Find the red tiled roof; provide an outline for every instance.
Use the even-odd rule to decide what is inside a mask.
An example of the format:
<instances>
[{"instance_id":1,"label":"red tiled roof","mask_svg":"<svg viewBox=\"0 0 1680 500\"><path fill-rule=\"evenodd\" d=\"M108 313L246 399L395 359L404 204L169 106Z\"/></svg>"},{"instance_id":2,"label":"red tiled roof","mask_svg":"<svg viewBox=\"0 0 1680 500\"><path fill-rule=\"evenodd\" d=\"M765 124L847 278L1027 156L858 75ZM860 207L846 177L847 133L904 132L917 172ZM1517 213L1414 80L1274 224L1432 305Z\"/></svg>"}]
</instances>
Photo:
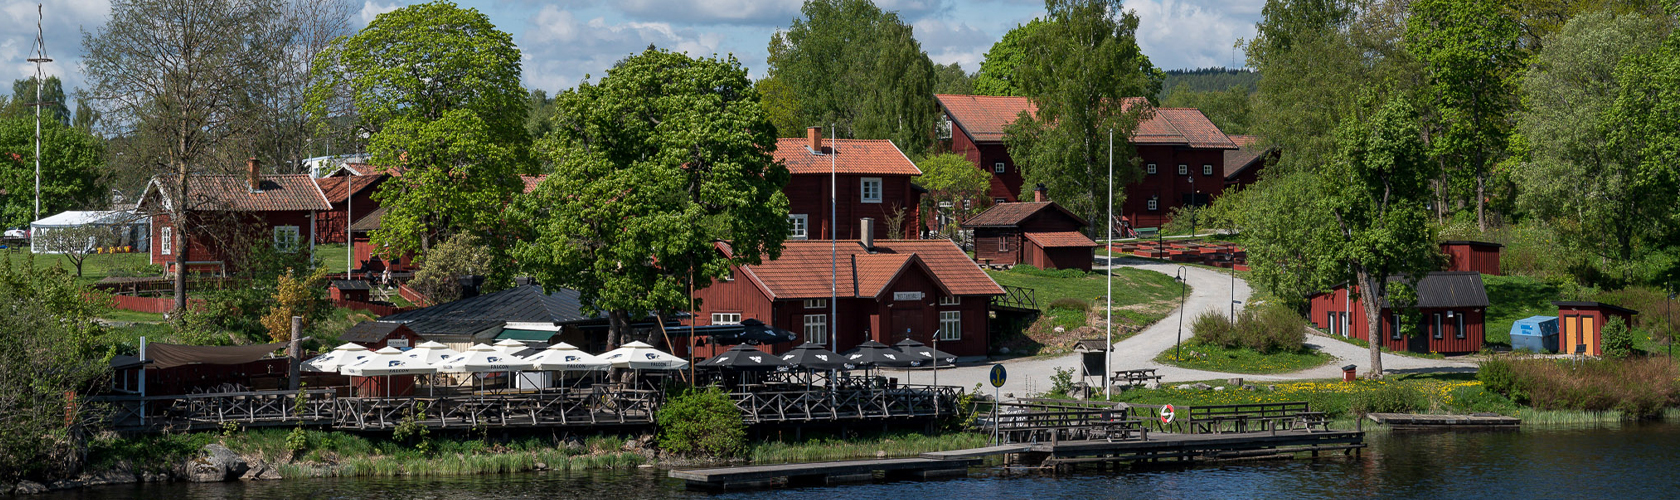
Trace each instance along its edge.
<instances>
[{"instance_id":1,"label":"red tiled roof","mask_svg":"<svg viewBox=\"0 0 1680 500\"><path fill-rule=\"evenodd\" d=\"M261 175L259 184L262 190L251 191L245 175L220 175L202 174L188 176L187 198L193 201L186 207L191 210L236 211L254 212L261 211L324 211L330 209L330 205L320 188L308 174ZM160 180L154 177L142 199L143 205L154 191L166 208L173 206L173 200L169 199L170 189L159 189Z\"/></svg>"},{"instance_id":2,"label":"red tiled roof","mask_svg":"<svg viewBox=\"0 0 1680 500\"><path fill-rule=\"evenodd\" d=\"M339 203L347 199L346 184L354 187L352 193L359 193L377 184L385 176L378 174L373 175L355 175L335 177L326 177L314 179L327 200L332 203Z\"/></svg>"},{"instance_id":3,"label":"red tiled roof","mask_svg":"<svg viewBox=\"0 0 1680 500\"><path fill-rule=\"evenodd\" d=\"M1013 227L1045 209L1052 208L1061 212L1071 219L1078 221L1082 227L1089 224L1081 217L1050 200L1049 202L1010 202L998 203L984 211L969 218L961 226L966 228L981 227Z\"/></svg>"},{"instance_id":4,"label":"red tiled roof","mask_svg":"<svg viewBox=\"0 0 1680 500\"><path fill-rule=\"evenodd\" d=\"M745 275L775 300L830 297L831 291L831 273L836 279L834 285L839 296L851 298L873 298L881 293L907 269L917 267L924 269L944 290L954 295L1000 295L1005 292L959 248L949 240L876 240L874 254L866 251L858 240L839 240L833 251L838 253L836 272L830 273L831 242L826 240L797 240L786 242L780 258L741 268ZM733 251L726 243L718 246L727 253Z\"/></svg>"},{"instance_id":5,"label":"red tiled roof","mask_svg":"<svg viewBox=\"0 0 1680 500\"><path fill-rule=\"evenodd\" d=\"M1046 248L1089 247L1100 246L1082 233L1069 231L1071 232L1033 232L1025 233L1026 238L1041 247Z\"/></svg>"},{"instance_id":6,"label":"red tiled roof","mask_svg":"<svg viewBox=\"0 0 1680 500\"><path fill-rule=\"evenodd\" d=\"M1014 121L1021 112L1036 113L1036 106L1027 97L985 96L937 94L936 98L956 125L976 142L999 142L1003 140L1005 126ZM1196 108L1156 108L1150 119L1140 123L1131 140L1133 144L1187 145L1194 148L1213 149L1233 149L1237 147ZM1128 109L1135 105L1147 103L1143 98L1126 98L1125 104Z\"/></svg>"},{"instance_id":7,"label":"red tiled roof","mask_svg":"<svg viewBox=\"0 0 1680 500\"><path fill-rule=\"evenodd\" d=\"M832 141L824 138L824 152L835 152L832 157L834 171L839 174L920 175L921 171L889 140L836 139ZM829 174L831 158L829 154L813 154L804 138L780 138L777 142L777 148L773 156L775 160L783 162L792 174Z\"/></svg>"},{"instance_id":8,"label":"red tiled roof","mask_svg":"<svg viewBox=\"0 0 1680 500\"><path fill-rule=\"evenodd\" d=\"M1259 146L1261 137L1252 135L1228 135L1233 143L1237 145L1238 149L1224 151L1223 174L1228 179L1233 178L1239 173L1255 164L1274 148Z\"/></svg>"},{"instance_id":9,"label":"red tiled roof","mask_svg":"<svg viewBox=\"0 0 1680 500\"><path fill-rule=\"evenodd\" d=\"M546 175L520 175L523 185L523 193L529 194L534 191L539 184L548 176Z\"/></svg>"}]
</instances>

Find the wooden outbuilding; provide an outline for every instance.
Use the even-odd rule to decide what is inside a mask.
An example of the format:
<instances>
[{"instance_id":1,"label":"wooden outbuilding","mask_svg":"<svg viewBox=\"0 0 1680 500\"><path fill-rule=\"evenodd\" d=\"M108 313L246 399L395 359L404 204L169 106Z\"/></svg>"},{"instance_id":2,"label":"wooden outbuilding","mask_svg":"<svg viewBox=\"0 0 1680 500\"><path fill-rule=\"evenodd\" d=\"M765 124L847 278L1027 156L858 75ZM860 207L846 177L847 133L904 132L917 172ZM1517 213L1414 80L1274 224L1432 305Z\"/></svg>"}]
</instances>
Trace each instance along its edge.
<instances>
[{"instance_id":1,"label":"wooden outbuilding","mask_svg":"<svg viewBox=\"0 0 1680 500\"><path fill-rule=\"evenodd\" d=\"M1496 243L1473 241L1450 240L1442 242L1441 247L1442 252L1448 256L1445 271L1462 271L1475 272L1491 275L1500 275L1500 254L1502 245Z\"/></svg>"},{"instance_id":2,"label":"wooden outbuilding","mask_svg":"<svg viewBox=\"0 0 1680 500\"><path fill-rule=\"evenodd\" d=\"M332 301L346 301L344 300L366 302L370 301L371 286L367 281L361 280L331 280L329 287L329 294Z\"/></svg>"},{"instance_id":3,"label":"wooden outbuilding","mask_svg":"<svg viewBox=\"0 0 1680 500\"><path fill-rule=\"evenodd\" d=\"M1601 356L1603 351L1602 332L1605 324L1612 318L1620 318L1629 329L1634 325L1632 316L1637 315L1638 311L1598 302L1558 301L1552 303L1559 308L1558 318L1559 352L1567 354L1580 353L1592 356Z\"/></svg>"},{"instance_id":4,"label":"wooden outbuilding","mask_svg":"<svg viewBox=\"0 0 1680 500\"><path fill-rule=\"evenodd\" d=\"M1391 350L1424 353L1467 353L1481 351L1485 341L1484 320L1489 303L1480 273L1470 272L1435 272L1429 274L1415 284L1418 296L1417 304L1397 309L1384 299L1379 315L1382 319L1380 330L1384 347ZM1330 334L1367 340L1368 324L1361 297L1350 297L1350 286L1342 285L1330 291L1309 296L1311 307L1310 321L1318 328ZM1354 296L1358 296L1358 287L1351 287ZM1391 283L1404 278L1389 277Z\"/></svg>"},{"instance_id":5,"label":"wooden outbuilding","mask_svg":"<svg viewBox=\"0 0 1680 500\"><path fill-rule=\"evenodd\" d=\"M1045 269L1079 269L1088 271L1092 268L1093 248L1099 245L1078 231L1087 225L1086 221L1070 211L1047 199L1043 186L1034 191L1035 202L1012 202L998 203L965 221L962 226L973 231L975 257L980 263L1002 265L1028 264Z\"/></svg>"},{"instance_id":6,"label":"wooden outbuilding","mask_svg":"<svg viewBox=\"0 0 1680 500\"><path fill-rule=\"evenodd\" d=\"M372 351L389 346L400 348L412 347L423 341L422 337L406 325L401 323L370 321L365 321L352 326L339 336L339 340L358 344Z\"/></svg>"}]
</instances>

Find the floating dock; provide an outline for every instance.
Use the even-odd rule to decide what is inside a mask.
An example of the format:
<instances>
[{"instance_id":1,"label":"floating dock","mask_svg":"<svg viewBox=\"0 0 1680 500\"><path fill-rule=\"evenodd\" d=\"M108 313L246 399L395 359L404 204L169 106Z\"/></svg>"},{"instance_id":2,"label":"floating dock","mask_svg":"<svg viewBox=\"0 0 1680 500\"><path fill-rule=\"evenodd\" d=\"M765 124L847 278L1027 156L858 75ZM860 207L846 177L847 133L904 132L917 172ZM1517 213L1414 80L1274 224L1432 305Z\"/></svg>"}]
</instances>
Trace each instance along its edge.
<instances>
[{"instance_id":1,"label":"floating dock","mask_svg":"<svg viewBox=\"0 0 1680 500\"><path fill-rule=\"evenodd\" d=\"M1448 415L1383 413L1369 413L1366 418L1376 423L1388 425L1396 429L1517 429L1521 424L1522 419L1494 414Z\"/></svg>"},{"instance_id":2,"label":"floating dock","mask_svg":"<svg viewBox=\"0 0 1680 500\"><path fill-rule=\"evenodd\" d=\"M762 465L703 469L671 470L668 476L685 480L689 488L717 489L757 488L782 485L819 485L849 482L867 482L876 479L878 474L885 479L919 479L966 476L968 468L983 463L979 458L954 459L899 458L884 459Z\"/></svg>"}]
</instances>

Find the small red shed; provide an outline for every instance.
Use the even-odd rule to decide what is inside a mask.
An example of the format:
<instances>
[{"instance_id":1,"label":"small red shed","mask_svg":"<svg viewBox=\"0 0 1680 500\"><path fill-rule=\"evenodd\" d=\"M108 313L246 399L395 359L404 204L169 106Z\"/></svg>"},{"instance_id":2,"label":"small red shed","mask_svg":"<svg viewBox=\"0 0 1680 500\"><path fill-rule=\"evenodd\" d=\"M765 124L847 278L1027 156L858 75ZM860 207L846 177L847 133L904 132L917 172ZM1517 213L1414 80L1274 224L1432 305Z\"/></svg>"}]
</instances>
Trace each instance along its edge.
<instances>
[{"instance_id":1,"label":"small red shed","mask_svg":"<svg viewBox=\"0 0 1680 500\"><path fill-rule=\"evenodd\" d=\"M1637 311L1597 302L1558 301L1553 303L1559 308L1559 352L1564 353L1574 353L1578 351L1586 355L1597 356L1602 355L1602 328L1612 318L1621 318L1630 329L1633 325L1632 316L1638 314Z\"/></svg>"},{"instance_id":2,"label":"small red shed","mask_svg":"<svg viewBox=\"0 0 1680 500\"><path fill-rule=\"evenodd\" d=\"M1047 198L1045 189L1040 185L1034 192L1034 202L1010 202L998 203L965 221L961 226L973 231L975 258L982 263L1003 265L1028 264L1045 269L1062 269L1069 268L1090 270L1092 265L1092 248L1099 245L1078 231L1088 225L1084 219Z\"/></svg>"},{"instance_id":3,"label":"small red shed","mask_svg":"<svg viewBox=\"0 0 1680 500\"><path fill-rule=\"evenodd\" d=\"M400 348L409 347L416 345L423 340L419 335L403 323L372 321L365 321L349 327L339 338L341 341L355 343L372 350L377 350L388 346Z\"/></svg>"},{"instance_id":4,"label":"small red shed","mask_svg":"<svg viewBox=\"0 0 1680 500\"><path fill-rule=\"evenodd\" d=\"M1442 252L1448 256L1448 262L1444 270L1449 271L1462 271L1475 272L1491 275L1500 275L1500 252L1503 245L1487 242L1454 240L1442 242L1441 247Z\"/></svg>"},{"instance_id":5,"label":"small red shed","mask_svg":"<svg viewBox=\"0 0 1680 500\"><path fill-rule=\"evenodd\" d=\"M1032 265L1042 269L1078 269L1089 272L1093 262L1093 248L1098 246L1093 240L1076 231L1066 232L1034 232L1024 233L1025 243L1022 263Z\"/></svg>"},{"instance_id":6,"label":"small red shed","mask_svg":"<svg viewBox=\"0 0 1680 500\"><path fill-rule=\"evenodd\" d=\"M1405 336L1401 321L1407 321L1406 315L1385 301L1381 305L1380 317L1384 319L1379 326L1384 346L1391 350L1424 353L1462 353L1480 351L1484 342L1484 317L1489 303L1479 272L1433 272L1416 283L1418 302L1411 307L1416 310L1417 335ZM1335 335L1366 339L1368 322L1362 304L1363 298L1349 298L1349 286L1343 285L1330 291L1309 296L1311 307L1310 321L1318 328ZM1389 277L1392 282L1403 278ZM1352 289L1357 296L1357 286Z\"/></svg>"},{"instance_id":7,"label":"small red shed","mask_svg":"<svg viewBox=\"0 0 1680 500\"><path fill-rule=\"evenodd\" d=\"M332 280L329 288L330 298L335 302L348 300L366 302L370 300L371 286L367 281L361 280Z\"/></svg>"}]
</instances>

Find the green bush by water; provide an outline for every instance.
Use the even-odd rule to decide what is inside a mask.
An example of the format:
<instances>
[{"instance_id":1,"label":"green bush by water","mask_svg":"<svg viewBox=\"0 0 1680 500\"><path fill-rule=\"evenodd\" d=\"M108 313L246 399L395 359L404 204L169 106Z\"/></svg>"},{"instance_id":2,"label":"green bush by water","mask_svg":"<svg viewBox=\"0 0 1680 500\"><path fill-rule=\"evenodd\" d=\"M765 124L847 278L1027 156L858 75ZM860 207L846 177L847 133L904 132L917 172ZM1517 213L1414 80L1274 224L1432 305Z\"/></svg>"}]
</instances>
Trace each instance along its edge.
<instances>
[{"instance_id":1,"label":"green bush by water","mask_svg":"<svg viewBox=\"0 0 1680 500\"><path fill-rule=\"evenodd\" d=\"M672 398L661 407L658 414L660 448L681 455L705 455L722 458L734 457L745 449L745 427L741 412L723 391L714 386L703 389L688 389Z\"/></svg>"}]
</instances>

